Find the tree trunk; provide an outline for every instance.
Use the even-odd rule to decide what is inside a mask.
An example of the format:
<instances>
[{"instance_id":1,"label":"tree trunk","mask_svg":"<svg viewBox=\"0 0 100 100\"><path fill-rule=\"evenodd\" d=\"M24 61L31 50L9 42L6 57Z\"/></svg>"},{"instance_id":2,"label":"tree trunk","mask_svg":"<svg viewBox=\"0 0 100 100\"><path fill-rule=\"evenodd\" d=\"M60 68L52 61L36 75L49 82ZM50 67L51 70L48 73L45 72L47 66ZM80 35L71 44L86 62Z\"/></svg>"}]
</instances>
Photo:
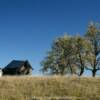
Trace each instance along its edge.
<instances>
[{"instance_id":1,"label":"tree trunk","mask_svg":"<svg viewBox=\"0 0 100 100\"><path fill-rule=\"evenodd\" d=\"M79 75L80 76L82 76L84 72L84 67L82 67L80 72Z\"/></svg>"},{"instance_id":2,"label":"tree trunk","mask_svg":"<svg viewBox=\"0 0 100 100\"><path fill-rule=\"evenodd\" d=\"M68 61L68 65L70 70L70 74L73 75L73 71L69 58Z\"/></svg>"},{"instance_id":3,"label":"tree trunk","mask_svg":"<svg viewBox=\"0 0 100 100\"><path fill-rule=\"evenodd\" d=\"M72 67L70 65L70 70L72 76L73 72Z\"/></svg>"},{"instance_id":4,"label":"tree trunk","mask_svg":"<svg viewBox=\"0 0 100 100\"><path fill-rule=\"evenodd\" d=\"M96 73L96 69L93 69L92 74L93 77L95 77Z\"/></svg>"}]
</instances>

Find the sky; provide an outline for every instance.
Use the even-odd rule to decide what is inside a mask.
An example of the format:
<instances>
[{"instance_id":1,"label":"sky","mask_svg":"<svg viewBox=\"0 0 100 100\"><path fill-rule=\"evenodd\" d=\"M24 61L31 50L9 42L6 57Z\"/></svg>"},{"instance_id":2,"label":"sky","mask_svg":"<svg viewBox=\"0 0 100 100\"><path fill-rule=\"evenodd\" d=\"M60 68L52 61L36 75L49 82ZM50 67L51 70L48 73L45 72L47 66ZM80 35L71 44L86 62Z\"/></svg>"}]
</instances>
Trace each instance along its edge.
<instances>
[{"instance_id":1,"label":"sky","mask_svg":"<svg viewBox=\"0 0 100 100\"><path fill-rule=\"evenodd\" d=\"M0 67L5 67L8 63L14 59L17 60L29 60L30 64L32 65L34 69L33 74L36 75L41 75L40 71L41 67L40 63L44 58L46 55L47 51L49 51L53 41L56 37L64 35L66 33L72 35L74 35L78 33L82 35L86 32L87 28L88 25L90 21L99 22L100 22L100 0L0 0Z\"/></svg>"}]
</instances>

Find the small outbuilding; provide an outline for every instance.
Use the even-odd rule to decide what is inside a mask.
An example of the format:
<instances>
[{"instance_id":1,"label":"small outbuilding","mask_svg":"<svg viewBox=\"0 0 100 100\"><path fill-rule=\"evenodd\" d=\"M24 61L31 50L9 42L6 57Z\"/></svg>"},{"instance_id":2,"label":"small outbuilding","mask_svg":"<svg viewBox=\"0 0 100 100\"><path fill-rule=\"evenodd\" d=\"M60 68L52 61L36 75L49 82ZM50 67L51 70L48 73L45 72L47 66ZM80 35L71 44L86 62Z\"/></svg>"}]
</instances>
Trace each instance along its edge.
<instances>
[{"instance_id":1,"label":"small outbuilding","mask_svg":"<svg viewBox=\"0 0 100 100\"><path fill-rule=\"evenodd\" d=\"M2 77L2 69L0 67L0 77Z\"/></svg>"},{"instance_id":2,"label":"small outbuilding","mask_svg":"<svg viewBox=\"0 0 100 100\"><path fill-rule=\"evenodd\" d=\"M3 75L27 75L31 74L33 69L28 60L24 61L18 60L14 60L10 62L7 66L2 69Z\"/></svg>"}]
</instances>

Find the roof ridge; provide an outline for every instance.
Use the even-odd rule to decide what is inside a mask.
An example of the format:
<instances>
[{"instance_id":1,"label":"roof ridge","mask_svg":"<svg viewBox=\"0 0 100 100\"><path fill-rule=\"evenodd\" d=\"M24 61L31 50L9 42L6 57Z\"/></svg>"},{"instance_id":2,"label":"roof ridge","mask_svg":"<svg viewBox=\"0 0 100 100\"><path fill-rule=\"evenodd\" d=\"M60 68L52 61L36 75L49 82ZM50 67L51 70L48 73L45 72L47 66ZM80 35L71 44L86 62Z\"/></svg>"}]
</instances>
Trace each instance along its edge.
<instances>
[{"instance_id":1,"label":"roof ridge","mask_svg":"<svg viewBox=\"0 0 100 100\"><path fill-rule=\"evenodd\" d=\"M10 62L15 61L21 61L24 62L28 60L26 60L13 60Z\"/></svg>"}]
</instances>

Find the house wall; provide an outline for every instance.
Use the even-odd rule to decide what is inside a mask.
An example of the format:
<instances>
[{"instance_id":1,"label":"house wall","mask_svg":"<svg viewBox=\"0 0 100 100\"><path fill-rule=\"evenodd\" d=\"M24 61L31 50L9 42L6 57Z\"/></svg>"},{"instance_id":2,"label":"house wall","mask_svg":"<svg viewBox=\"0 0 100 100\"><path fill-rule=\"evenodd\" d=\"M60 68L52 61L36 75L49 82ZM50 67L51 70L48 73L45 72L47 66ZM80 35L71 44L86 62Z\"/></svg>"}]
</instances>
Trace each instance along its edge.
<instances>
[{"instance_id":1,"label":"house wall","mask_svg":"<svg viewBox=\"0 0 100 100\"><path fill-rule=\"evenodd\" d=\"M31 69L30 68L26 66L21 66L23 67L19 68L19 72L20 74L25 75L29 74Z\"/></svg>"},{"instance_id":2,"label":"house wall","mask_svg":"<svg viewBox=\"0 0 100 100\"><path fill-rule=\"evenodd\" d=\"M23 66L19 69L21 73L22 72L25 70L25 66Z\"/></svg>"},{"instance_id":3,"label":"house wall","mask_svg":"<svg viewBox=\"0 0 100 100\"><path fill-rule=\"evenodd\" d=\"M19 70L20 74L27 75L31 73L32 71L32 69L26 66L22 66Z\"/></svg>"}]
</instances>

